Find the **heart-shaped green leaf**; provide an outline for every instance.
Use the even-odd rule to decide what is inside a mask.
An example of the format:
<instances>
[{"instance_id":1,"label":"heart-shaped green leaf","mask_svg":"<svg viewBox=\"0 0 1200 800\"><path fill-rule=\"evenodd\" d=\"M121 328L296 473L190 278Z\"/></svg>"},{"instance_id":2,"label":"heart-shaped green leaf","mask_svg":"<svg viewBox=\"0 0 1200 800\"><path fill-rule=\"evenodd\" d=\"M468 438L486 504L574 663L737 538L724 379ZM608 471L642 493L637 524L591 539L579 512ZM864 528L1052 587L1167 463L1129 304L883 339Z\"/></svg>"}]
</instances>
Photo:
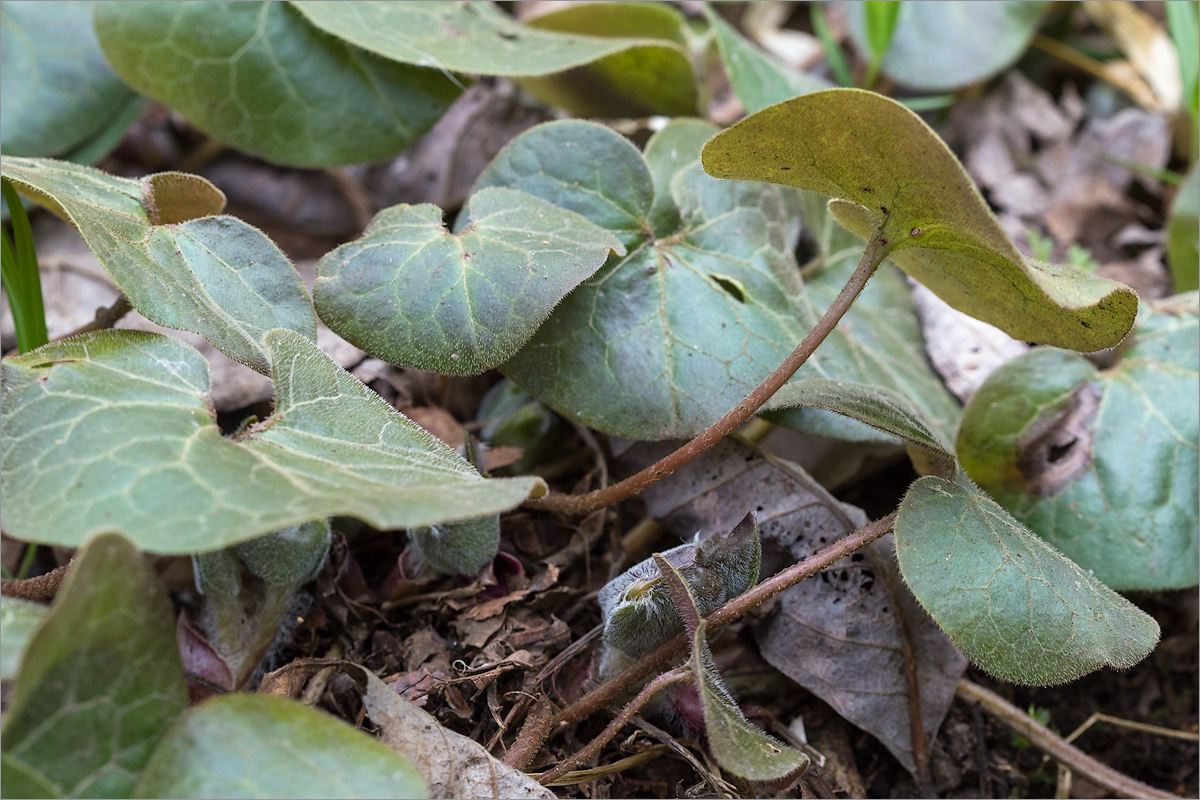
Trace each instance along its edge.
<instances>
[{"instance_id":1,"label":"heart-shaped green leaf","mask_svg":"<svg viewBox=\"0 0 1200 800\"><path fill-rule=\"evenodd\" d=\"M361 238L329 253L319 261L313 295L319 315L332 330L371 354L395 364L461 375L478 374L501 364L524 345L564 296L603 265L611 250L623 255L626 249L614 235L581 216L519 191L492 187L473 194L464 213L469 223L458 235L447 232L442 223L442 210L434 205L398 205L378 213Z\"/></svg>"},{"instance_id":2,"label":"heart-shaped green leaf","mask_svg":"<svg viewBox=\"0 0 1200 800\"><path fill-rule=\"evenodd\" d=\"M439 524L508 510L545 485L537 478L485 480L462 458L395 410L342 369L303 335L278 329L266 335L276 393L275 414L234 441L221 436L208 403L207 363L195 349L172 338L130 331L109 331L71 339L3 361L2 471L6 532L20 539L75 546L98 530L121 530L145 550L166 553L193 553L217 549L325 516L355 516L383 530Z\"/></svg>"},{"instance_id":3,"label":"heart-shaped green leaf","mask_svg":"<svg viewBox=\"0 0 1200 800\"><path fill-rule=\"evenodd\" d=\"M199 333L227 355L266 374L271 362L262 338L267 331L283 326L315 340L316 320L305 286L289 261L261 231L233 217L217 216L224 204L224 195L204 179L179 173L159 173L139 182L111 176L87 167L52 160L4 158L3 173L21 193L45 205L76 226L112 279L141 314L163 326Z\"/></svg>"},{"instance_id":4,"label":"heart-shaped green leaf","mask_svg":"<svg viewBox=\"0 0 1200 800\"><path fill-rule=\"evenodd\" d=\"M135 100L135 94L112 72L100 50L92 26L92 3L74 0L52 3L6 1L0 9L0 95L3 109L0 115L0 144L6 156L64 156L97 136Z\"/></svg>"},{"instance_id":5,"label":"heart-shaped green leaf","mask_svg":"<svg viewBox=\"0 0 1200 800\"><path fill-rule=\"evenodd\" d=\"M424 782L411 764L381 742L335 718L294 701L270 695L237 693L213 698L187 711L159 746L131 796L142 798L178 797L201 798L300 797L357 798L414 798L427 796Z\"/></svg>"},{"instance_id":6,"label":"heart-shaped green leaf","mask_svg":"<svg viewBox=\"0 0 1200 800\"><path fill-rule=\"evenodd\" d=\"M278 2L134 2L117 4L99 3L95 10L95 30L106 57L118 74L137 90L178 110L201 130L244 151L278 163L312 167L381 160L395 155L432 125L460 92L459 84L442 72L378 58L314 29L290 4Z\"/></svg>"},{"instance_id":7,"label":"heart-shaped green leaf","mask_svg":"<svg viewBox=\"0 0 1200 800\"><path fill-rule=\"evenodd\" d=\"M1200 439L1200 358L1196 293L1180 296L1160 311L1145 309L1114 367L1101 371L1075 353L1040 347L997 368L967 405L957 442L959 457L970 476L1014 516L1108 585L1119 590L1157 590L1195 586L1200 579L1200 536L1198 532L1197 443Z\"/></svg>"},{"instance_id":8,"label":"heart-shaped green leaf","mask_svg":"<svg viewBox=\"0 0 1200 800\"><path fill-rule=\"evenodd\" d=\"M899 7L899 15L882 63L883 73L905 86L925 91L951 91L995 76L1016 62L1025 51L1050 3L1033 1L1016 3L992 0L974 0L967 2L952 0L905 0ZM865 16L868 10L863 3L842 3L852 38L860 50L869 54L874 47L869 42Z\"/></svg>"},{"instance_id":9,"label":"heart-shaped green leaf","mask_svg":"<svg viewBox=\"0 0 1200 800\"><path fill-rule=\"evenodd\" d=\"M47 605L14 597L4 597L0 604L0 679L8 680L16 676L25 651L37 627L49 609Z\"/></svg>"},{"instance_id":10,"label":"heart-shaped green leaf","mask_svg":"<svg viewBox=\"0 0 1200 800\"><path fill-rule=\"evenodd\" d=\"M3 722L3 789L6 797L129 797L137 778L162 736L186 707L187 697L169 597L142 556L124 537L106 532L92 540L71 567L51 609L29 645Z\"/></svg>"},{"instance_id":11,"label":"heart-shaped green leaf","mask_svg":"<svg viewBox=\"0 0 1200 800\"><path fill-rule=\"evenodd\" d=\"M754 113L770 105L801 95L830 88L832 84L822 78L790 69L777 62L741 35L706 4L704 13L713 30L718 51L733 90L748 113Z\"/></svg>"},{"instance_id":12,"label":"heart-shaped green leaf","mask_svg":"<svg viewBox=\"0 0 1200 800\"><path fill-rule=\"evenodd\" d=\"M1156 622L1023 526L964 477L952 481L930 476L919 479L910 489L901 504L895 530L897 556L904 579L923 606L972 662L998 678L1029 685L1049 685L1073 680L1107 664L1120 670L1135 665L1154 648L1160 633Z\"/></svg>"},{"instance_id":13,"label":"heart-shaped green leaf","mask_svg":"<svg viewBox=\"0 0 1200 800\"><path fill-rule=\"evenodd\" d=\"M1073 268L1024 259L1005 234L951 151L917 115L894 100L863 90L835 89L801 96L764 109L721 133L705 146L702 159L709 175L736 180L760 180L808 189L835 197L829 208L840 223L865 239L878 227L886 240L893 261L957 309L999 327L1016 338L1087 351L1114 346L1130 331L1136 314L1137 296L1128 287Z\"/></svg>"},{"instance_id":14,"label":"heart-shaped green leaf","mask_svg":"<svg viewBox=\"0 0 1200 800\"><path fill-rule=\"evenodd\" d=\"M622 137L608 129L580 121L551 123L532 129L509 144L481 176L478 186L510 186L581 214L617 235L629 249L570 293L528 344L501 368L512 380L562 413L597 428L636 439L694 436L745 396L782 361L820 316L814 305L830 302L824 297L807 298L792 251L799 229L796 192L771 187L715 181L702 174L695 157L714 127L699 120L676 120L650 139L644 158ZM958 407L929 369L920 345L919 330L902 281L893 275L877 280L887 295L878 305L901 304L834 331L825 346L833 355L813 359L798 375L879 384L913 395L929 417L953 428ZM862 252L862 244L829 220L823 203L810 203L821 231L837 230L840 241L812 229L823 244L829 284L847 278ZM844 436L853 423L826 424L819 431ZM849 435L862 437L863 426L854 426Z\"/></svg>"},{"instance_id":15,"label":"heart-shaped green leaf","mask_svg":"<svg viewBox=\"0 0 1200 800\"><path fill-rule=\"evenodd\" d=\"M576 37L626 38L639 42L580 67L557 74L519 79L518 84L546 103L560 107L577 117L629 117L656 114L683 116L695 114L697 110L696 80L688 53L690 47L686 20L676 8L662 3L648 2L584 2L559 6L524 21L528 29Z\"/></svg>"}]
</instances>

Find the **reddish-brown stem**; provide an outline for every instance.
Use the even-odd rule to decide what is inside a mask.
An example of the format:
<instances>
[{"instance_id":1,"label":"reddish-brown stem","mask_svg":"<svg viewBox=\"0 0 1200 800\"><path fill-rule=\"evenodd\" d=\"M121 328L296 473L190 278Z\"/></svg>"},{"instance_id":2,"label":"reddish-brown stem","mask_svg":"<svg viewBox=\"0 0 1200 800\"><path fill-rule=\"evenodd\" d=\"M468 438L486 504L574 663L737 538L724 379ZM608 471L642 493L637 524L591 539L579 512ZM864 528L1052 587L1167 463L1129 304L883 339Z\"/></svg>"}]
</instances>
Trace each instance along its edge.
<instances>
[{"instance_id":1,"label":"reddish-brown stem","mask_svg":"<svg viewBox=\"0 0 1200 800\"><path fill-rule=\"evenodd\" d=\"M538 781L544 785L560 777L575 768L579 763L595 754L616 735L651 698L655 694L667 685L687 680L691 677L691 670L681 668L661 674L645 686L631 702L627 704L613 721L597 736L583 748L560 762L552 769L538 776Z\"/></svg>"},{"instance_id":2,"label":"reddish-brown stem","mask_svg":"<svg viewBox=\"0 0 1200 800\"><path fill-rule=\"evenodd\" d=\"M1039 723L1023 711L993 692L966 679L961 679L957 685L956 696L967 703L978 703L986 712L1029 740L1032 744L1051 756L1066 767L1119 796L1133 798L1177 798L1178 796L1143 783L1090 757Z\"/></svg>"},{"instance_id":3,"label":"reddish-brown stem","mask_svg":"<svg viewBox=\"0 0 1200 800\"><path fill-rule=\"evenodd\" d=\"M775 595L831 565L843 557L879 538L892 530L896 517L893 513L841 539L805 560L785 569L723 605L706 617L708 629L712 629L732 622ZM558 716L555 724L559 727L575 723L598 711L654 670L665 666L688 646L689 639L686 634L679 634L566 708Z\"/></svg>"},{"instance_id":4,"label":"reddish-brown stem","mask_svg":"<svg viewBox=\"0 0 1200 800\"><path fill-rule=\"evenodd\" d=\"M737 405L699 435L669 455L625 480L602 489L579 495L551 493L537 499L526 501L525 506L574 515L581 515L622 501L639 493L697 458L749 419L790 379L834 329L887 255L887 241L877 229L869 241L857 268L823 316L779 367Z\"/></svg>"}]
</instances>

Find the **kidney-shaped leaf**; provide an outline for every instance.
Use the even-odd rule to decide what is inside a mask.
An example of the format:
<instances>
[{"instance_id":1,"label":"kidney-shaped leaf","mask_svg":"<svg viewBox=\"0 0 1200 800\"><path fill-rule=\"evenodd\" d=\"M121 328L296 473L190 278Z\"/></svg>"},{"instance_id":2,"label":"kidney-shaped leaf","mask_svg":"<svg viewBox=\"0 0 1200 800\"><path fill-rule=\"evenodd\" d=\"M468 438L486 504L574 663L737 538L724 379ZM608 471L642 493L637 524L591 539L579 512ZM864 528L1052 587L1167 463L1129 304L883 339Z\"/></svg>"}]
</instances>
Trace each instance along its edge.
<instances>
[{"instance_id":1,"label":"kidney-shaped leaf","mask_svg":"<svg viewBox=\"0 0 1200 800\"><path fill-rule=\"evenodd\" d=\"M500 365L522 346L567 293L603 265L611 249L622 255L626 249L614 235L580 215L514 189L487 188L471 196L465 213L470 223L458 234L450 234L443 226L441 209L433 205L398 205L379 213L360 239L337 248L319 261L313 295L319 315L332 330L371 354L398 365L462 375L477 374Z\"/></svg>"},{"instance_id":2,"label":"kidney-shaped leaf","mask_svg":"<svg viewBox=\"0 0 1200 800\"><path fill-rule=\"evenodd\" d=\"M895 530L897 556L904 579L922 605L971 661L986 671L1006 680L1029 685L1048 685L1071 681L1105 665L1120 669L1131 667L1152 651L1159 638L1158 623L1031 532L962 476L954 482L931 476L919 479L910 489L901 504Z\"/></svg>"},{"instance_id":3,"label":"kidney-shaped leaf","mask_svg":"<svg viewBox=\"0 0 1200 800\"><path fill-rule=\"evenodd\" d=\"M948 147L915 113L889 98L859 89L834 89L801 96L764 109L716 136L703 150L703 163L709 174L727 179L768 181L808 189L835 197L829 207L840 223L866 239L879 227L893 261L955 308L997 326L1016 338L1086 351L1115 346L1132 327L1137 307L1137 295L1124 285L1073 268L1024 259L1011 242Z\"/></svg>"},{"instance_id":4,"label":"kidney-shaped leaf","mask_svg":"<svg viewBox=\"0 0 1200 800\"><path fill-rule=\"evenodd\" d=\"M294 701L272 695L236 693L213 698L185 713L154 753L132 796L146 798L424 798L425 784L410 763L379 741L337 719Z\"/></svg>"},{"instance_id":5,"label":"kidney-shaped leaf","mask_svg":"<svg viewBox=\"0 0 1200 800\"><path fill-rule=\"evenodd\" d=\"M1175 299L1186 302L1164 312L1145 310L1114 367L1101 371L1077 354L1046 348L1036 349L997 368L968 404L958 436L958 452L966 471L1010 513L1112 588L1123 590L1158 590L1195 586L1200 579L1200 537L1198 533L1197 444L1200 439L1200 358L1196 294Z\"/></svg>"},{"instance_id":6,"label":"kidney-shaped leaf","mask_svg":"<svg viewBox=\"0 0 1200 800\"><path fill-rule=\"evenodd\" d=\"M899 6L898 19L882 62L882 71L900 84L924 91L950 91L995 76L1017 61L1028 47L1049 4L1035 1L1014 3L1001 0L973 0L969 3L950 0L907 0ZM861 52L870 54L865 22L867 6L860 3L843 3L851 36Z\"/></svg>"},{"instance_id":7,"label":"kidney-shaped leaf","mask_svg":"<svg viewBox=\"0 0 1200 800\"><path fill-rule=\"evenodd\" d=\"M139 774L161 738L185 707L187 700L170 599L141 554L120 535L104 533L91 541L72 565L52 607L31 642L15 684L3 727L3 788L5 797L128 797Z\"/></svg>"},{"instance_id":8,"label":"kidney-shaped leaf","mask_svg":"<svg viewBox=\"0 0 1200 800\"><path fill-rule=\"evenodd\" d=\"M6 156L64 155L93 138L118 117L135 96L105 62L92 28L92 3L75 0L51 4L21 1L4 3L0 10L0 56L3 62L0 71L0 94L3 98L3 113L0 117L0 143Z\"/></svg>"},{"instance_id":9,"label":"kidney-shaped leaf","mask_svg":"<svg viewBox=\"0 0 1200 800\"><path fill-rule=\"evenodd\" d=\"M432 525L506 511L545 485L537 478L485 480L456 453L397 412L326 356L316 345L294 331L276 330L266 335L276 393L275 414L234 441L221 436L208 403L207 361L194 349L172 338L130 331L102 332L50 345L4 361L0 480L4 487L6 532L20 539L75 546L98 530L120 530L146 551L189 554L221 548L318 518L337 515L355 516L383 530Z\"/></svg>"},{"instance_id":10,"label":"kidney-shaped leaf","mask_svg":"<svg viewBox=\"0 0 1200 800\"><path fill-rule=\"evenodd\" d=\"M217 216L224 204L224 195L204 179L179 173L159 173L139 182L108 175L87 167L52 160L4 158L3 173L21 193L45 205L76 226L110 276L136 309L149 319L164 326L199 333L227 355L266 374L271 362L262 338L267 331L280 327L295 330L315 340L316 318L302 281L284 254L259 230L233 217Z\"/></svg>"},{"instance_id":11,"label":"kidney-shaped leaf","mask_svg":"<svg viewBox=\"0 0 1200 800\"><path fill-rule=\"evenodd\" d=\"M312 167L381 160L395 155L435 122L459 93L459 84L441 72L378 58L313 28L290 4L279 2L134 2L97 4L94 26L104 53L118 74L137 90L178 110L201 130L246 152L286 165Z\"/></svg>"}]
</instances>

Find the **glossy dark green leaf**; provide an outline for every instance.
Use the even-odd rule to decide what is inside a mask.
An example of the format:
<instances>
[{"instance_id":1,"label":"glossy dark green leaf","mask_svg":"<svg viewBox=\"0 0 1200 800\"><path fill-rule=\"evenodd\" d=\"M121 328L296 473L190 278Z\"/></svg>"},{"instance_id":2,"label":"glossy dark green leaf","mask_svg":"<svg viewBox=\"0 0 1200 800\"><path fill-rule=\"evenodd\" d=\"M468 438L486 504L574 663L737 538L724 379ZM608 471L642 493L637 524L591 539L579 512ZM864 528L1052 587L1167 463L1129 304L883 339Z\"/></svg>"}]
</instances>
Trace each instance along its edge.
<instances>
[{"instance_id":1,"label":"glossy dark green leaf","mask_svg":"<svg viewBox=\"0 0 1200 800\"><path fill-rule=\"evenodd\" d=\"M706 16L715 34L715 41L732 88L748 113L754 113L772 104L815 91L831 88L832 84L817 76L795 71L779 63L742 36L709 7L705 6Z\"/></svg>"},{"instance_id":2,"label":"glossy dark green leaf","mask_svg":"<svg viewBox=\"0 0 1200 800\"><path fill-rule=\"evenodd\" d=\"M23 194L44 205L77 227L103 266L134 307L151 320L164 326L199 333L230 357L266 374L271 366L262 338L268 330L288 327L315 341L316 318L304 284L287 258L262 232L234 217L216 216L224 206L224 195L204 179L181 173L159 173L138 181L111 176L90 168L52 160L5 158L3 172Z\"/></svg>"},{"instance_id":3,"label":"glossy dark green leaf","mask_svg":"<svg viewBox=\"0 0 1200 800\"><path fill-rule=\"evenodd\" d=\"M623 255L626 249L614 235L585 218L526 193L492 187L473 194L464 213L466 227L458 234L449 233L442 224L442 210L434 205L394 206L379 213L360 239L337 248L319 261L313 297L322 319L339 335L371 354L398 365L461 375L479 374L504 362L525 344L564 296L603 265L611 250Z\"/></svg>"},{"instance_id":4,"label":"glossy dark green leaf","mask_svg":"<svg viewBox=\"0 0 1200 800\"><path fill-rule=\"evenodd\" d=\"M829 208L839 222L864 239L878 226L895 263L959 310L993 324L1017 338L1089 351L1116 345L1133 325L1138 299L1129 287L1072 268L1024 259L1011 242L948 147L916 114L891 99L861 90L835 89L801 96L764 109L716 136L703 150L704 169L716 177L738 180L759 180L795 186L835 197Z\"/></svg>"},{"instance_id":5,"label":"glossy dark green leaf","mask_svg":"<svg viewBox=\"0 0 1200 800\"><path fill-rule=\"evenodd\" d=\"M0 146L6 156L65 156L99 135L124 113L136 96L108 66L93 33L91 1L63 0L54 3L6 0L0 8ZM125 120L124 129L133 121Z\"/></svg>"},{"instance_id":6,"label":"glossy dark green leaf","mask_svg":"<svg viewBox=\"0 0 1200 800\"><path fill-rule=\"evenodd\" d=\"M76 546L98 530L120 530L145 550L166 553L194 553L218 549L314 519L338 515L358 517L383 530L434 525L508 510L545 485L537 478L485 480L456 453L395 410L342 369L310 341L293 331L274 330L264 339L272 360L276 394L275 414L234 440L222 437L209 407L207 363L194 348L168 337L122 330L76 337L3 362L2 471L6 533L24 540Z\"/></svg>"},{"instance_id":7,"label":"glossy dark green leaf","mask_svg":"<svg viewBox=\"0 0 1200 800\"><path fill-rule=\"evenodd\" d=\"M1145 309L1114 366L1101 371L1076 353L1040 347L997 368L968 404L958 436L958 454L967 472L1014 516L1112 588L1120 590L1157 590L1195 586L1200 580L1200 533L1197 444L1200 439L1200 357L1196 293L1178 297L1160 311Z\"/></svg>"},{"instance_id":8,"label":"glossy dark green leaf","mask_svg":"<svg viewBox=\"0 0 1200 800\"><path fill-rule=\"evenodd\" d=\"M8 680L16 676L25 651L37 627L49 609L47 605L13 597L4 597L0 604L0 679Z\"/></svg>"},{"instance_id":9,"label":"glossy dark green leaf","mask_svg":"<svg viewBox=\"0 0 1200 800\"><path fill-rule=\"evenodd\" d=\"M1017 61L1029 45L1049 4L1045 2L1004 2L1000 0L973 0L969 3L950 0L903 0L882 64L882 71L900 84L924 91L949 91L995 76ZM847 22L853 39L861 51L868 54L879 49L870 39L865 3L844 3Z\"/></svg>"},{"instance_id":10,"label":"glossy dark green leaf","mask_svg":"<svg viewBox=\"0 0 1200 800\"><path fill-rule=\"evenodd\" d=\"M987 672L1005 680L1028 685L1050 685L1073 680L1106 665L1123 670L1141 661L1157 644L1160 629L1155 621L1030 531L964 477L952 481L930 476L919 479L905 495L895 527L896 551L903 577L915 596L965 655Z\"/></svg>"},{"instance_id":11,"label":"glossy dark green leaf","mask_svg":"<svg viewBox=\"0 0 1200 800\"><path fill-rule=\"evenodd\" d=\"M133 798L415 798L427 796L424 782L410 763L370 735L324 713L293 701L272 695L236 693L213 698L187 711L159 746L136 787Z\"/></svg>"},{"instance_id":12,"label":"glossy dark green leaf","mask_svg":"<svg viewBox=\"0 0 1200 800\"><path fill-rule=\"evenodd\" d=\"M102 534L91 541L71 567L52 608L31 641L15 684L3 727L3 788L5 796L128 797L157 743L184 709L187 701L170 599L141 554L124 538L115 534Z\"/></svg>"},{"instance_id":13,"label":"glossy dark green leaf","mask_svg":"<svg viewBox=\"0 0 1200 800\"><path fill-rule=\"evenodd\" d=\"M373 161L393 156L433 125L459 93L461 84L441 72L382 59L314 29L292 5L280 2L131 2L98 4L95 14L96 34L109 62L121 77L140 92L176 109L201 130L239 149L277 163L311 167Z\"/></svg>"}]
</instances>

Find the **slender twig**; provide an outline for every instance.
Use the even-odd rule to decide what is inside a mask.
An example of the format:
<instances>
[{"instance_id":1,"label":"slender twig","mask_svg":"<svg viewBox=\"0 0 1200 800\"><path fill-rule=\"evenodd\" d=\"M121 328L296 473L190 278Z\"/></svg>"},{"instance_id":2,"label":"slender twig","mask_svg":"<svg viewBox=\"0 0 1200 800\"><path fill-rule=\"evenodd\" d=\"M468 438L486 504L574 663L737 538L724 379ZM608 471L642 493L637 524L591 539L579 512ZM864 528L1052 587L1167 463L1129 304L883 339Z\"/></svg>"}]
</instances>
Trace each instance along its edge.
<instances>
[{"instance_id":1,"label":"slender twig","mask_svg":"<svg viewBox=\"0 0 1200 800\"><path fill-rule=\"evenodd\" d=\"M708 627L712 629L732 622L775 595L824 569L844 557L891 531L897 516L893 513L841 539L803 561L784 570L723 605L706 617ZM574 723L598 711L654 670L665 666L689 645L687 634L679 634L563 710L557 717L556 726L560 727Z\"/></svg>"},{"instance_id":2,"label":"slender twig","mask_svg":"<svg viewBox=\"0 0 1200 800\"><path fill-rule=\"evenodd\" d=\"M58 338L57 340L65 339L91 332L110 329L121 319L132 310L132 306L123 293L115 300L111 306L101 307L96 310L93 320Z\"/></svg>"},{"instance_id":3,"label":"slender twig","mask_svg":"<svg viewBox=\"0 0 1200 800\"><path fill-rule=\"evenodd\" d=\"M664 744L656 744L645 750L607 765L591 769L573 771L554 781L546 786L568 786L599 779L640 765L656 759L668 751L669 747Z\"/></svg>"},{"instance_id":4,"label":"slender twig","mask_svg":"<svg viewBox=\"0 0 1200 800\"><path fill-rule=\"evenodd\" d=\"M51 601L55 596L70 567L69 563L37 577L25 579L5 579L0 582L0 595L41 602Z\"/></svg>"},{"instance_id":5,"label":"slender twig","mask_svg":"<svg viewBox=\"0 0 1200 800\"><path fill-rule=\"evenodd\" d=\"M661 674L647 684L604 730L583 748L565 759L548 771L539 775L538 779L541 784L545 785L556 780L572 770L580 763L596 753L615 736L646 703L661 689L671 684L691 679L691 669L681 668Z\"/></svg>"},{"instance_id":6,"label":"slender twig","mask_svg":"<svg viewBox=\"0 0 1200 800\"><path fill-rule=\"evenodd\" d=\"M995 693L964 678L957 684L956 697L968 703L977 703L989 714L1029 740L1032 744L1055 758L1059 763L1119 796L1133 798L1175 798L1179 796L1138 781L1090 757L1036 721L1030 716Z\"/></svg>"},{"instance_id":7,"label":"slender twig","mask_svg":"<svg viewBox=\"0 0 1200 800\"><path fill-rule=\"evenodd\" d=\"M836 327L888 253L888 240L882 236L880 227L871 237L856 270L820 320L778 368L736 406L696 437L669 455L625 480L603 489L579 495L552 493L535 500L526 501L525 506L569 514L579 515L620 502L639 493L697 458L748 420L789 380Z\"/></svg>"}]
</instances>

